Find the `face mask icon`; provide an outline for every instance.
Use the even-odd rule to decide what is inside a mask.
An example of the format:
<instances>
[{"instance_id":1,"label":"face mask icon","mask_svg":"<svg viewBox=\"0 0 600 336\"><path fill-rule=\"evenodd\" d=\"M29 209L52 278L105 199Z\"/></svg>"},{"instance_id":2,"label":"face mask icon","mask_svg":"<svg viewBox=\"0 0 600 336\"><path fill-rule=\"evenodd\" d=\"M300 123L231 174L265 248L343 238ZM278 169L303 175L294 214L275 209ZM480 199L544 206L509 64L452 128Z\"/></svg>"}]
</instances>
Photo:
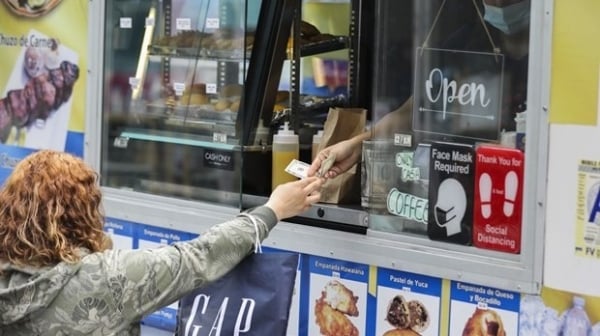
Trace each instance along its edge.
<instances>
[{"instance_id":1,"label":"face mask icon","mask_svg":"<svg viewBox=\"0 0 600 336\"><path fill-rule=\"evenodd\" d=\"M444 226L450 221L457 217L453 213L454 207L449 208L451 209L446 210L436 207L435 210L435 214L434 214L436 221L440 226Z\"/></svg>"},{"instance_id":2,"label":"face mask icon","mask_svg":"<svg viewBox=\"0 0 600 336\"><path fill-rule=\"evenodd\" d=\"M461 223L465 213L467 204L466 195L464 188L456 179L448 178L441 183L438 189L437 201L434 208L434 216L437 225L446 229L447 236L451 236L461 232Z\"/></svg>"}]
</instances>

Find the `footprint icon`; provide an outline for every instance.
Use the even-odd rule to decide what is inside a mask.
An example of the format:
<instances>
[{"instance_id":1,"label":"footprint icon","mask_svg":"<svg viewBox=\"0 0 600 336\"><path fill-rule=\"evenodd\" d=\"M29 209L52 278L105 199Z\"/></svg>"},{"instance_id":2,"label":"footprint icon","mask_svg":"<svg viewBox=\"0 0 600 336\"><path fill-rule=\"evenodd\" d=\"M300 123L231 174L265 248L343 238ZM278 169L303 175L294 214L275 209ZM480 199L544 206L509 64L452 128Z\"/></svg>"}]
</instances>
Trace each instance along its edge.
<instances>
[{"instance_id":1,"label":"footprint icon","mask_svg":"<svg viewBox=\"0 0 600 336\"><path fill-rule=\"evenodd\" d=\"M481 211L484 218L487 219L491 216L491 205L490 200L491 202L492 186L492 180L489 174L484 173L480 176L479 183L479 188L481 203Z\"/></svg>"},{"instance_id":2,"label":"footprint icon","mask_svg":"<svg viewBox=\"0 0 600 336\"><path fill-rule=\"evenodd\" d=\"M505 216L510 217L513 215L514 209L514 204L519 186L518 175L513 171L509 171L505 177L505 188L504 192L505 198L503 209Z\"/></svg>"}]
</instances>

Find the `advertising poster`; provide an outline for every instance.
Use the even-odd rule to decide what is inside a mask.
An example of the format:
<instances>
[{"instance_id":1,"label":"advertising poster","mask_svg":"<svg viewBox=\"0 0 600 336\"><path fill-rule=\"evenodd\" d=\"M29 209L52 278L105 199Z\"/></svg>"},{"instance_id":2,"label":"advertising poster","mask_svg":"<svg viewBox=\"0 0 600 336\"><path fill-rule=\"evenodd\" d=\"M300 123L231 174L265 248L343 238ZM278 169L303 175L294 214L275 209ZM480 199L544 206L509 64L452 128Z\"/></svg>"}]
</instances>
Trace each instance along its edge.
<instances>
[{"instance_id":1,"label":"advertising poster","mask_svg":"<svg viewBox=\"0 0 600 336\"><path fill-rule=\"evenodd\" d=\"M135 229L137 224L135 223L113 218L106 218L104 226L104 231L106 231L112 240L113 244L113 249L132 249L134 246L134 235Z\"/></svg>"},{"instance_id":2,"label":"advertising poster","mask_svg":"<svg viewBox=\"0 0 600 336\"><path fill-rule=\"evenodd\" d=\"M304 319L308 325L308 333L301 336L335 335L363 336L372 334L373 328L366 324L373 319L369 317L369 304L374 298L369 291L370 267L367 265L307 255L305 260L308 265L309 277L309 290L304 295L308 297L307 306L308 314L304 314Z\"/></svg>"},{"instance_id":3,"label":"advertising poster","mask_svg":"<svg viewBox=\"0 0 600 336\"><path fill-rule=\"evenodd\" d=\"M134 248L143 249L153 249L172 244L176 242L189 240L196 237L190 233L167 229L161 227L157 227L139 224L136 228L134 246ZM174 303L161 309L156 312L145 317L142 321L144 324L162 329L174 331L176 326L177 318L178 302Z\"/></svg>"},{"instance_id":4,"label":"advertising poster","mask_svg":"<svg viewBox=\"0 0 600 336\"><path fill-rule=\"evenodd\" d=\"M2 58L0 65L0 151L10 154L14 158L19 159L30 153L32 149L52 149L70 152L82 157L83 149L84 112L85 107L88 36L88 0L0 0L0 54Z\"/></svg>"},{"instance_id":5,"label":"advertising poster","mask_svg":"<svg viewBox=\"0 0 600 336\"><path fill-rule=\"evenodd\" d=\"M600 259L600 161L592 160L580 160L578 167L577 182L576 213L575 230L575 244L574 251L576 255L586 258Z\"/></svg>"},{"instance_id":6,"label":"advertising poster","mask_svg":"<svg viewBox=\"0 0 600 336\"><path fill-rule=\"evenodd\" d=\"M518 327L520 303L520 294L515 292L506 291L493 288L460 282L451 281L450 294L450 330L449 335L478 336L483 335L518 335Z\"/></svg>"},{"instance_id":7,"label":"advertising poster","mask_svg":"<svg viewBox=\"0 0 600 336\"><path fill-rule=\"evenodd\" d=\"M435 336L440 335L440 308L442 285L441 279L411 273L379 268L377 272L377 294L376 335L381 336L409 334L427 336Z\"/></svg>"}]
</instances>

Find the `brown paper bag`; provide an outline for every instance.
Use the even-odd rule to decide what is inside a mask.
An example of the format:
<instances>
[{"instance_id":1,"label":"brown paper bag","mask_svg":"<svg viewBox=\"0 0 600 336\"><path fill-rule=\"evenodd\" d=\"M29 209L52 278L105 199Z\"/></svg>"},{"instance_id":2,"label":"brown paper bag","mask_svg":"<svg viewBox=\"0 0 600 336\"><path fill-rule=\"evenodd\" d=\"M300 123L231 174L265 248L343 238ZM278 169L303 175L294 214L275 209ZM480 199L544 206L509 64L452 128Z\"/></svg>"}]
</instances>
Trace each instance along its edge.
<instances>
[{"instance_id":1,"label":"brown paper bag","mask_svg":"<svg viewBox=\"0 0 600 336\"><path fill-rule=\"evenodd\" d=\"M319 152L326 147L333 145L341 141L349 139L363 132L366 124L366 110L359 108L330 108L324 127L322 139L318 148ZM321 189L321 202L326 203L338 204L359 203L360 197L360 164L355 164L349 170L333 179L328 179Z\"/></svg>"}]
</instances>

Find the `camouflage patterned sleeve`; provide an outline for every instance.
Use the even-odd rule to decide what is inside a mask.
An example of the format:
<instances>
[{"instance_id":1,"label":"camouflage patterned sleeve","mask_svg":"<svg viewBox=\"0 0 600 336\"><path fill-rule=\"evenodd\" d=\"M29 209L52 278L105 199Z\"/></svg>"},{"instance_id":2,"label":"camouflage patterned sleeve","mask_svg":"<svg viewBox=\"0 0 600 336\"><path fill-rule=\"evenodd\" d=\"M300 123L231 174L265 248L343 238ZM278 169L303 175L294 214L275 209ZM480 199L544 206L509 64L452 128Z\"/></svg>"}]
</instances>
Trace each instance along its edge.
<instances>
[{"instance_id":1,"label":"camouflage patterned sleeve","mask_svg":"<svg viewBox=\"0 0 600 336\"><path fill-rule=\"evenodd\" d=\"M252 251L256 237L256 231L249 217L239 216L232 220L215 226L195 239L152 250L116 250L106 254L104 264L107 269L108 281L114 303L125 319L134 321L149 313L174 302L192 290L217 279L233 268ZM275 214L268 207L259 207L249 212L258 222L259 235L261 242L277 222Z\"/></svg>"}]
</instances>

